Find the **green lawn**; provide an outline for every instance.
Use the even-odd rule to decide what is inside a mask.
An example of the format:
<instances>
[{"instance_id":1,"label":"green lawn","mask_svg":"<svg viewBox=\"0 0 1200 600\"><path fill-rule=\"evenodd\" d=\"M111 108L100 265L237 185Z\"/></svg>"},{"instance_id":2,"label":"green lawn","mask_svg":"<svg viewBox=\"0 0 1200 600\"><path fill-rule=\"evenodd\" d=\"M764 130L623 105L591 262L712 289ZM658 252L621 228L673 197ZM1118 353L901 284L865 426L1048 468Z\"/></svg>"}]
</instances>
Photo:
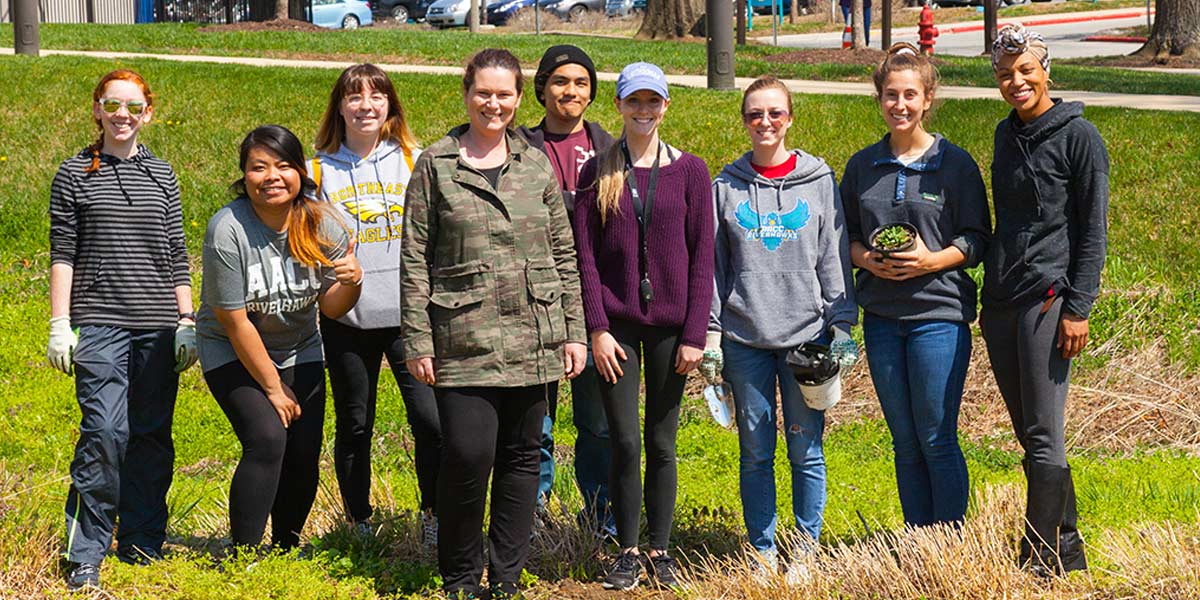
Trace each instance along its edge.
<instances>
[{"instance_id":1,"label":"green lawn","mask_svg":"<svg viewBox=\"0 0 1200 600\"><path fill-rule=\"evenodd\" d=\"M0 57L0 76L14 101L0 107L0 240L0 353L0 528L0 571L16 571L7 561L23 561L31 544L52 553L62 524L61 507L78 420L71 381L44 364L48 249L47 197L50 181L58 163L94 137L87 100L98 76L119 65L143 72L162 101L143 141L176 168L183 194L186 234L195 259L207 217L230 198L226 185L237 177L237 144L246 131L263 122L281 123L311 141L334 72L314 69L264 69L145 60L122 62L60 57ZM1200 287L1189 274L1200 272L1200 250L1183 240L1200 221L1197 202L1200 115L1094 108L1087 112L1108 142L1113 168L1110 260L1093 324L1093 343L1127 351L1164 337L1177 369L1200 368L1200 340L1193 333L1200 311ZM329 533L316 537L310 560L271 557L250 570L231 562L218 571L204 555L184 555L147 571L106 564L105 577L117 597L174 598L355 598L415 594L438 585L431 562L411 560L416 494L409 435L396 385L385 376L376 429L378 493L388 529L376 542L357 541L338 529L329 468L309 530ZM1085 533L1098 539L1149 522L1197 522L1200 457L1145 448L1129 454L1081 453L1073 454ZM173 539L192 549L213 547L225 530L223 503L239 447L196 368L182 376L175 426L178 472L171 495ZM683 553L734 551L741 540L736 435L715 428L697 399L688 399L679 440L680 486L676 539ZM829 495L825 541L858 540L864 533L858 511L873 529L895 528L900 522L887 430L880 420L866 418L834 428L827 435ZM826 158L839 173L852 152L875 141L884 131L875 105L869 98L796 96L792 143ZM738 94L676 89L663 137L705 159L714 173L747 147L737 116ZM405 75L394 78L419 138L425 146L463 119L459 81L455 77ZM1001 102L945 102L931 126L971 152L988 173L993 125L1007 113ZM975 488L1019 483L1017 455L982 439L964 441ZM531 573L546 580L566 576L587 580L599 570L593 558L566 565L557 550L547 550L537 556ZM561 466L556 491L570 513L578 503L569 459ZM1080 379L1101 386L1106 355L1083 360ZM568 401L560 402L558 440L565 449L574 440ZM618 120L610 105L601 102L588 114L613 130ZM779 469L781 515L789 514L789 475ZM532 123L540 107L528 98L519 118ZM327 440L332 436L332 409L327 412ZM601 98L612 94L612 84L602 84Z\"/></svg>"},{"instance_id":2,"label":"green lawn","mask_svg":"<svg viewBox=\"0 0 1200 600\"><path fill-rule=\"evenodd\" d=\"M650 57L668 72L698 74L706 73L706 48L702 42L659 42L574 35L535 36L500 33L473 36L464 30L431 31L402 28L370 28L353 31L287 32L201 32L195 24L110 25L78 25L48 24L41 27L41 43L43 48L318 59L388 63L462 65L473 52L492 45L512 50L528 68L534 68L546 47L556 43L573 43L589 51L601 71L618 72L624 65ZM1200 77L1168 73L1144 72L1063 64L1054 68L1055 85L1062 89L1141 93L1200 95ZM737 49L737 76L753 76L768 73L787 78L830 80L869 81L871 67L827 63L812 65L769 62L767 57L791 50L752 44ZM943 84L994 87L994 78L987 58L940 57ZM0 28L0 45L12 45L11 29Z\"/></svg>"}]
</instances>

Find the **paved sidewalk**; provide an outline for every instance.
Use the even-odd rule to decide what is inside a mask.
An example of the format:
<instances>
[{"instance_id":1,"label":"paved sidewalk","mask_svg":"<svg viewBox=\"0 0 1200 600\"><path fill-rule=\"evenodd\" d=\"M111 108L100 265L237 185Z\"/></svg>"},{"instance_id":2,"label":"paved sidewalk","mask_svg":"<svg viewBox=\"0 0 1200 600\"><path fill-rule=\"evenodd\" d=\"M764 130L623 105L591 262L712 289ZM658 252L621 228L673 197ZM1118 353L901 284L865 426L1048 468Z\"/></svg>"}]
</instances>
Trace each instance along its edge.
<instances>
[{"instance_id":1,"label":"paved sidewalk","mask_svg":"<svg viewBox=\"0 0 1200 600\"><path fill-rule=\"evenodd\" d=\"M343 69L351 63L346 61L277 59L269 58L195 55L166 55L145 53L57 50L43 49L42 55L61 55L111 59L140 59L144 58L175 61L249 65L247 66ZM1065 99L1082 101L1091 106L1104 106L1143 109L1200 112L1200 97L1190 96L1139 94L1125 94L1083 91L1055 90L1054 95ZM815 81L807 80L786 80L787 84L795 93L811 94L858 95L874 95L873 86L869 83ZM987 99L1000 101L999 92L991 87L982 88L959 86L942 86L939 91L940 98L957 99ZM461 66L378 64L388 72L450 75L462 75ZM702 75L666 75L671 84L699 88L707 87L707 78ZM616 81L618 73L599 72L598 78L605 81ZM745 77L736 79L736 86L740 89L745 88L753 79ZM13 55L13 48L2 48L0 54ZM531 78L534 73L531 69L527 73Z\"/></svg>"}]
</instances>

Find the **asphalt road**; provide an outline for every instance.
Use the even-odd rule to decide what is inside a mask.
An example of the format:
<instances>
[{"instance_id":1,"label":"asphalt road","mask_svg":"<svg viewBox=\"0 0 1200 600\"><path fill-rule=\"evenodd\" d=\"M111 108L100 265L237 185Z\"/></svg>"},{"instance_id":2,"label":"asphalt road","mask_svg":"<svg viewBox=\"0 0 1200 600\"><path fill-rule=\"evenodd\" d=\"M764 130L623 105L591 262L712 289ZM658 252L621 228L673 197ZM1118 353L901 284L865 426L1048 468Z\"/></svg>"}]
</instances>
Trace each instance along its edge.
<instances>
[{"instance_id":1,"label":"asphalt road","mask_svg":"<svg viewBox=\"0 0 1200 600\"><path fill-rule=\"evenodd\" d=\"M1045 36L1053 58L1080 57L1129 54L1142 46L1136 43L1088 42L1082 39L1109 29L1138 26L1146 23L1144 10L1126 9L1114 11L1101 11L1032 16L1021 19L1006 19L1002 10L998 20L1001 25L1008 22L1074 18L1079 21L1067 23L1030 25L1030 28ZM982 54L984 50L984 34L982 30L982 21L951 24L936 24L941 34L936 38L935 53L940 54L969 56ZM779 45L802 48L835 48L841 45L841 33L809 34L779 36ZM895 28L893 32L893 41L906 41L916 44L918 40L915 28ZM872 47L879 48L881 34L876 28L871 31ZM1141 16L1126 18L1095 18L1116 14L1128 14L1141 12ZM760 40L769 41L769 37Z\"/></svg>"}]
</instances>

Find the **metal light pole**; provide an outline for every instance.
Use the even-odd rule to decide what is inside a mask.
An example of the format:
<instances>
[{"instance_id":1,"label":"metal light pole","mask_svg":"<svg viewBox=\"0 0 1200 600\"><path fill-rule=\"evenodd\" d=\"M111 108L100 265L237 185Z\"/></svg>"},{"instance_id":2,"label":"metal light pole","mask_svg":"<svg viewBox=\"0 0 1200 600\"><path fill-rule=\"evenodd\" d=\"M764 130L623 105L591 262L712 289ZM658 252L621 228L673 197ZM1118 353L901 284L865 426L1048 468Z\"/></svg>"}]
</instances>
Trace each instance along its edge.
<instances>
[{"instance_id":1,"label":"metal light pole","mask_svg":"<svg viewBox=\"0 0 1200 600\"><path fill-rule=\"evenodd\" d=\"M886 52L892 45L892 2L889 0L884 0L882 10L882 24L881 49Z\"/></svg>"},{"instance_id":2,"label":"metal light pole","mask_svg":"<svg viewBox=\"0 0 1200 600\"><path fill-rule=\"evenodd\" d=\"M712 89L731 89L735 88L734 75L734 54L733 33L729 26L733 21L732 3L727 0L706 0L707 22L706 30L707 36L707 88Z\"/></svg>"},{"instance_id":3,"label":"metal light pole","mask_svg":"<svg viewBox=\"0 0 1200 600\"><path fill-rule=\"evenodd\" d=\"M984 3L984 41L985 47L982 55L990 55L996 34L997 22L997 4L998 0L986 0Z\"/></svg>"},{"instance_id":4,"label":"metal light pole","mask_svg":"<svg viewBox=\"0 0 1200 600\"><path fill-rule=\"evenodd\" d=\"M17 54L23 54L33 56L39 56L39 9L37 0L13 0L11 7L11 12L14 30L14 49Z\"/></svg>"}]
</instances>

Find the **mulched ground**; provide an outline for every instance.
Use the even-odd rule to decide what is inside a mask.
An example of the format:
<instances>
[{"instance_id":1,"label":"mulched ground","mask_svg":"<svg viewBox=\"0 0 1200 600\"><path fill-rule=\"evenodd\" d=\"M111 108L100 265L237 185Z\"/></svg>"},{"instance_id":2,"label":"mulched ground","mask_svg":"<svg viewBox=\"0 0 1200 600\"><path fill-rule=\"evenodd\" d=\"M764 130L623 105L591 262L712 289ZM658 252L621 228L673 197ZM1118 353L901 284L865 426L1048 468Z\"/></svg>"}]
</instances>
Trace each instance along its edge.
<instances>
[{"instance_id":1,"label":"mulched ground","mask_svg":"<svg viewBox=\"0 0 1200 600\"><path fill-rule=\"evenodd\" d=\"M824 49L805 49L766 56L765 60L770 62L792 64L825 64L832 63L875 67L882 61L885 55L883 51L867 48L851 50L838 48L834 49L822 48Z\"/></svg>"},{"instance_id":2,"label":"mulched ground","mask_svg":"<svg viewBox=\"0 0 1200 600\"><path fill-rule=\"evenodd\" d=\"M1076 62L1072 64L1084 64L1094 66L1121 67L1148 68L1166 68L1195 69L1200 68L1200 59L1188 59L1171 55L1165 62L1159 62L1151 57L1124 56L1120 57L1105 58Z\"/></svg>"},{"instance_id":3,"label":"mulched ground","mask_svg":"<svg viewBox=\"0 0 1200 600\"><path fill-rule=\"evenodd\" d=\"M243 32L272 31L327 31L311 23L292 19L274 19L268 21L258 22L248 21L229 24L218 24L208 25L198 30L202 32L230 32L234 31Z\"/></svg>"}]
</instances>

